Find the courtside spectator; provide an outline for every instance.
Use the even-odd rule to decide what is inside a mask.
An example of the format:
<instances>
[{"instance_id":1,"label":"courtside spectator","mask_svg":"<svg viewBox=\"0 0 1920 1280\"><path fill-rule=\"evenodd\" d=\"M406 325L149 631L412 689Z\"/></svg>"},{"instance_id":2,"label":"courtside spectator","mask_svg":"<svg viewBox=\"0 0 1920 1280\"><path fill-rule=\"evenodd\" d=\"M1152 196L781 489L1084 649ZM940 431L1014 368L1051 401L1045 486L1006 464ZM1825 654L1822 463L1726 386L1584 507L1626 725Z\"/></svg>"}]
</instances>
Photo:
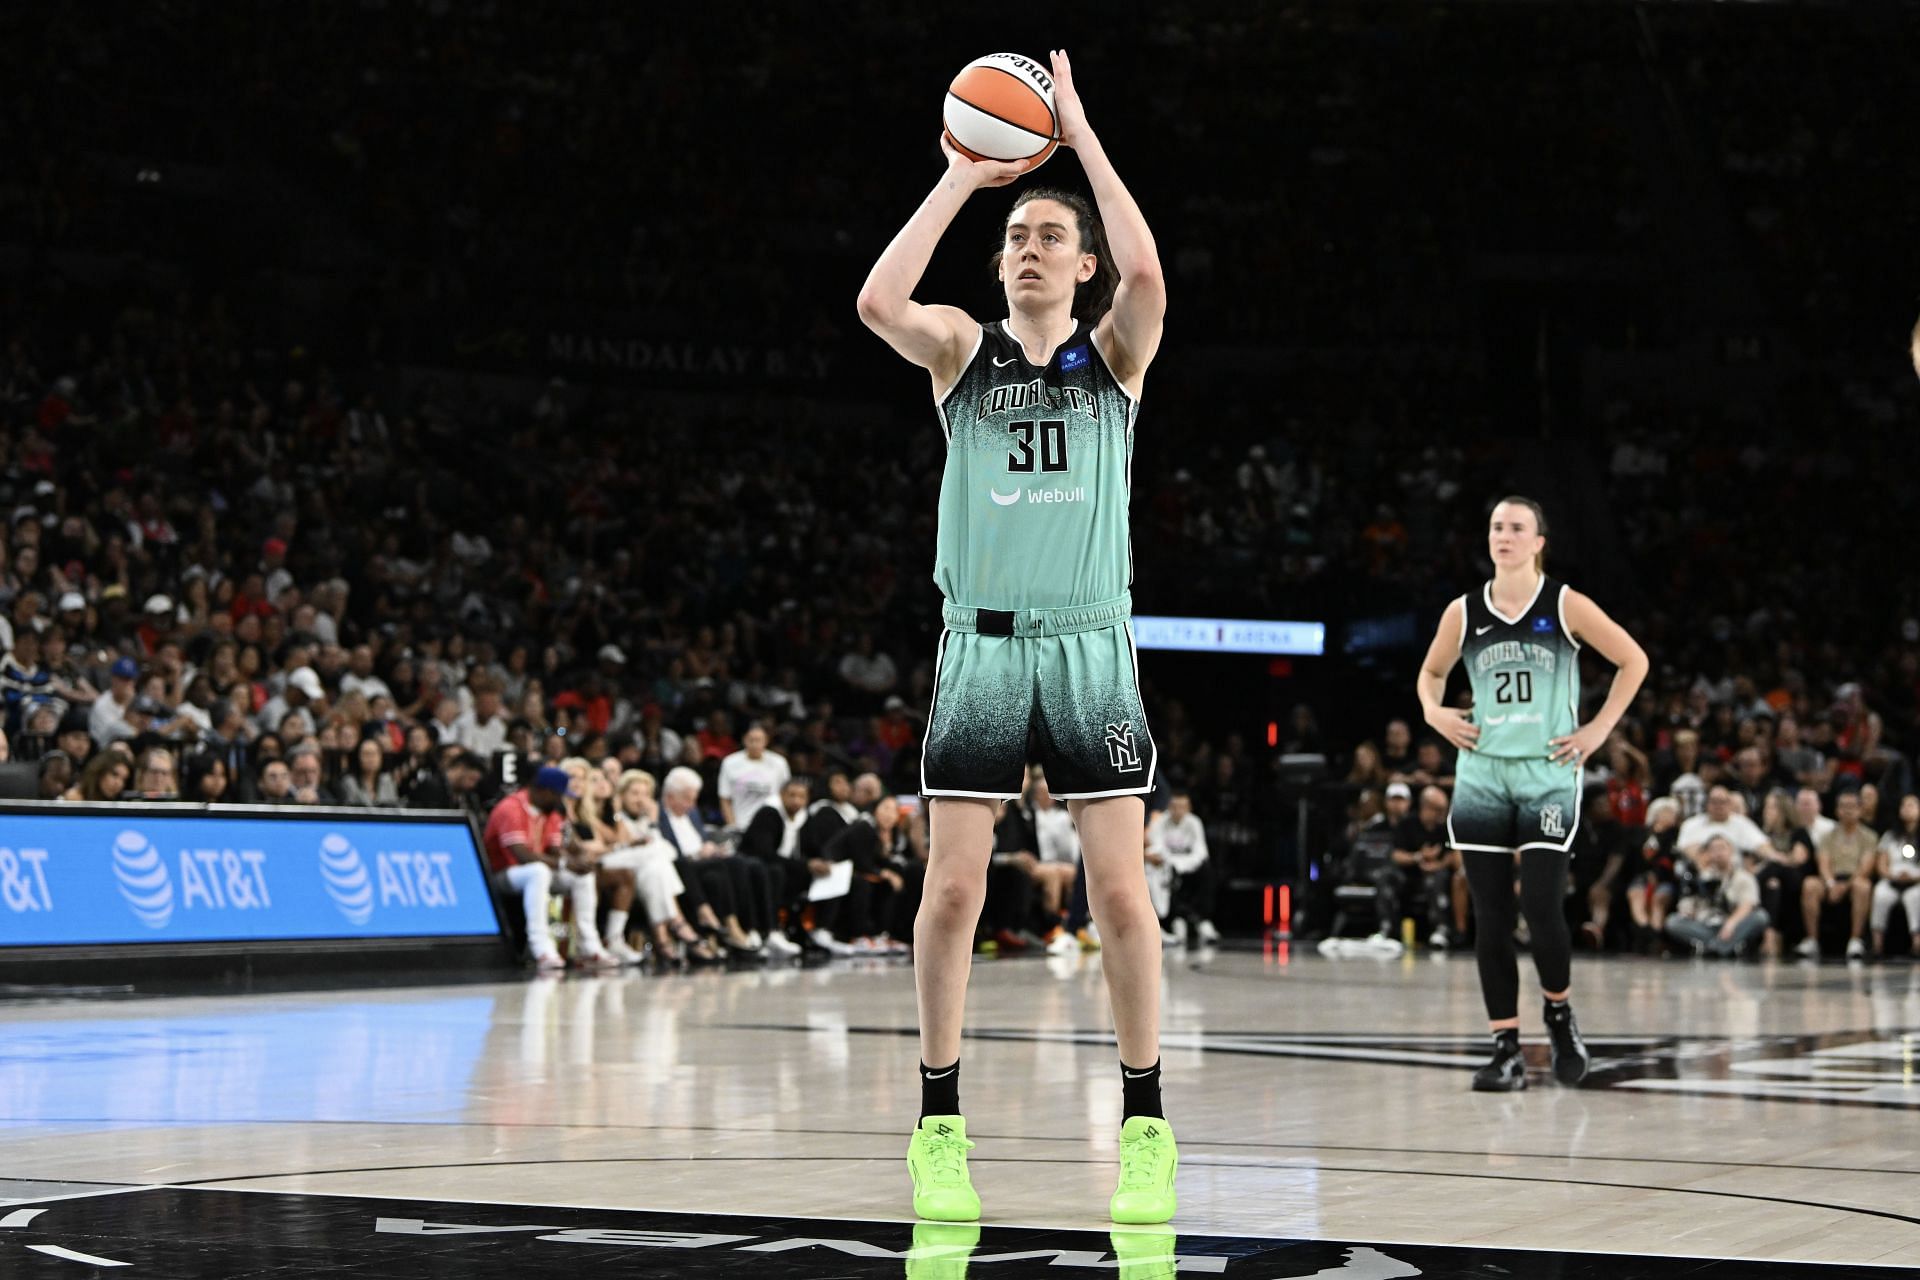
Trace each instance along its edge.
<instances>
[{"instance_id":1,"label":"courtside spectator","mask_svg":"<svg viewBox=\"0 0 1920 1280\"><path fill-rule=\"evenodd\" d=\"M303 743L288 752L287 761L290 772L292 802L303 805L331 805L340 803L334 791L323 779L322 749L315 743Z\"/></svg>"},{"instance_id":2,"label":"courtside spectator","mask_svg":"<svg viewBox=\"0 0 1920 1280\"><path fill-rule=\"evenodd\" d=\"M741 750L726 756L721 763L717 788L723 826L745 829L762 806L772 805L791 775L787 759L768 750L769 735L765 727L757 723L749 726L743 737Z\"/></svg>"},{"instance_id":3,"label":"courtside spectator","mask_svg":"<svg viewBox=\"0 0 1920 1280\"><path fill-rule=\"evenodd\" d=\"M1908 793L1901 799L1895 823L1880 840L1874 870L1875 878L1870 913L1874 957L1884 959L1886 931L1895 905L1902 907L1909 935L1909 950L1920 958L1920 797Z\"/></svg>"},{"instance_id":4,"label":"courtside spectator","mask_svg":"<svg viewBox=\"0 0 1920 1280\"><path fill-rule=\"evenodd\" d=\"M78 783L63 796L65 800L97 803L121 801L124 797L133 777L133 764L130 757L118 750L108 750L95 757L81 773Z\"/></svg>"},{"instance_id":5,"label":"courtside spectator","mask_svg":"<svg viewBox=\"0 0 1920 1280\"><path fill-rule=\"evenodd\" d=\"M1212 920L1217 885L1209 854L1204 823L1193 811L1191 794L1183 788L1173 789L1167 808L1149 819L1145 843L1149 885L1162 921L1163 932L1170 932L1175 945L1186 945L1190 939L1200 945L1218 944L1220 935Z\"/></svg>"},{"instance_id":6,"label":"courtside spectator","mask_svg":"<svg viewBox=\"0 0 1920 1280\"><path fill-rule=\"evenodd\" d=\"M1836 801L1837 818L1831 830L1815 844L1816 873L1808 877L1803 885L1802 904L1807 935L1798 952L1804 958L1817 958L1820 953L1820 932L1823 916L1837 911L1847 913L1850 927L1846 949L1847 959L1861 959L1866 953L1865 933L1871 906L1874 858L1878 841L1877 833L1862 823L1860 797L1856 791L1844 791Z\"/></svg>"},{"instance_id":7,"label":"courtside spectator","mask_svg":"<svg viewBox=\"0 0 1920 1280\"><path fill-rule=\"evenodd\" d=\"M1732 957L1740 955L1748 944L1765 931L1768 921L1760 902L1759 885L1752 875L1740 865L1733 846L1727 836L1717 833L1709 837L1697 856L1697 870L1666 925L1667 935L1690 946L1696 954Z\"/></svg>"},{"instance_id":8,"label":"courtside spectator","mask_svg":"<svg viewBox=\"0 0 1920 1280\"><path fill-rule=\"evenodd\" d=\"M572 780L557 766L542 766L525 786L502 799L491 812L482 838L493 875L501 888L521 898L531 958L540 971L566 967L549 928L549 901L554 890L568 894L572 902L574 935L581 940L575 963L594 967L610 962L598 938L596 882L591 867L573 864L566 857L567 821L563 805Z\"/></svg>"},{"instance_id":9,"label":"courtside spectator","mask_svg":"<svg viewBox=\"0 0 1920 1280\"><path fill-rule=\"evenodd\" d=\"M1725 837L1741 855L1757 853L1767 842L1767 837L1750 817L1735 811L1733 793L1724 785L1715 785L1707 791L1704 811L1687 818L1680 828L1678 846L1684 855L1696 858L1709 840L1715 836Z\"/></svg>"}]
</instances>

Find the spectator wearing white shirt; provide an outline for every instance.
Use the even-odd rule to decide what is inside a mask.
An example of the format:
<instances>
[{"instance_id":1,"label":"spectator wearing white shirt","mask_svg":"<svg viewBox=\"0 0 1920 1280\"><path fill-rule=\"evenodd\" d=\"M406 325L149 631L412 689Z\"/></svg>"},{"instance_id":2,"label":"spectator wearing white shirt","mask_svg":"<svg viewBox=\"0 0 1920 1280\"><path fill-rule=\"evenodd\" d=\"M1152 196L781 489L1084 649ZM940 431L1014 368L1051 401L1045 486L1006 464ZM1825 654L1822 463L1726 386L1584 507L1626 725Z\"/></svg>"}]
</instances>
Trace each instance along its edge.
<instances>
[{"instance_id":1,"label":"spectator wearing white shirt","mask_svg":"<svg viewBox=\"0 0 1920 1280\"><path fill-rule=\"evenodd\" d=\"M869 712L878 710L885 695L893 691L898 681L897 669L890 656L883 652L876 652L873 634L869 631L862 631L853 651L843 656L838 665L839 678L854 692L851 700L860 711Z\"/></svg>"},{"instance_id":2,"label":"spectator wearing white shirt","mask_svg":"<svg viewBox=\"0 0 1920 1280\"><path fill-rule=\"evenodd\" d=\"M1681 827L1677 843L1682 853L1695 860L1714 836L1724 836L1736 851L1743 854L1756 852L1769 843L1767 836L1751 818L1735 811L1732 794L1725 786L1715 785L1707 791L1705 811L1687 818Z\"/></svg>"},{"instance_id":3,"label":"spectator wearing white shirt","mask_svg":"<svg viewBox=\"0 0 1920 1280\"><path fill-rule=\"evenodd\" d=\"M132 658L123 656L115 660L109 668L109 690L94 702L89 714L89 732L95 743L103 746L113 741L133 738L137 733L126 724L126 713L136 697L139 666Z\"/></svg>"},{"instance_id":4,"label":"spectator wearing white shirt","mask_svg":"<svg viewBox=\"0 0 1920 1280\"><path fill-rule=\"evenodd\" d=\"M325 693L317 672L310 666L302 665L294 668L288 675L281 691L262 708L259 718L263 728L280 733L287 716L295 711L308 710L316 721L324 713Z\"/></svg>"},{"instance_id":5,"label":"spectator wearing white shirt","mask_svg":"<svg viewBox=\"0 0 1920 1280\"><path fill-rule=\"evenodd\" d=\"M393 698L392 691L386 682L374 672L374 658L371 646L363 644L353 647L348 660L348 672L341 678L340 687L343 695L358 692L370 702L377 697Z\"/></svg>"},{"instance_id":6,"label":"spectator wearing white shirt","mask_svg":"<svg viewBox=\"0 0 1920 1280\"><path fill-rule=\"evenodd\" d=\"M1910 953L1920 958L1920 798L1908 793L1901 800L1895 825L1884 834L1878 846L1870 910L1870 923L1875 958L1883 958L1885 954L1885 935L1895 905L1903 907L1908 928Z\"/></svg>"},{"instance_id":7,"label":"spectator wearing white shirt","mask_svg":"<svg viewBox=\"0 0 1920 1280\"><path fill-rule=\"evenodd\" d=\"M453 727L454 740L465 749L486 758L490 758L505 746L509 723L501 709L501 691L499 685L490 679L482 677L472 682L473 706L456 720Z\"/></svg>"},{"instance_id":8,"label":"spectator wearing white shirt","mask_svg":"<svg viewBox=\"0 0 1920 1280\"><path fill-rule=\"evenodd\" d=\"M1177 945L1184 945L1190 936L1203 945L1219 942L1219 934L1210 917L1213 909L1215 886L1203 821L1192 810L1191 796L1185 789L1174 790L1167 809L1154 815L1148 826L1145 847L1150 892L1164 925Z\"/></svg>"},{"instance_id":9,"label":"spectator wearing white shirt","mask_svg":"<svg viewBox=\"0 0 1920 1280\"><path fill-rule=\"evenodd\" d=\"M756 723L748 727L742 739L742 749L724 757L719 773L717 789L724 825L745 830L759 809L775 802L792 774L786 758L768 751L769 734L763 725Z\"/></svg>"},{"instance_id":10,"label":"spectator wearing white shirt","mask_svg":"<svg viewBox=\"0 0 1920 1280\"><path fill-rule=\"evenodd\" d=\"M1820 793L1811 786L1802 788L1795 794L1794 805L1795 819L1799 827L1805 830L1811 838L1813 847L1817 848L1835 828L1836 821L1822 813Z\"/></svg>"}]
</instances>

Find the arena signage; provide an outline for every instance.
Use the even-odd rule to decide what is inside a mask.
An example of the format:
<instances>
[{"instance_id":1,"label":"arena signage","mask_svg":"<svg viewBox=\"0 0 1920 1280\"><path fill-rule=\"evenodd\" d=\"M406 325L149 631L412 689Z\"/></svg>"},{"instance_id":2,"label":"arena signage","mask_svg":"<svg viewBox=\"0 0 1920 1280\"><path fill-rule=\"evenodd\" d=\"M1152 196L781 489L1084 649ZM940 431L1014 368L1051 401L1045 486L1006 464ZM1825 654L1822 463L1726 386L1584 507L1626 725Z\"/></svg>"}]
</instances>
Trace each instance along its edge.
<instances>
[{"instance_id":1,"label":"arena signage","mask_svg":"<svg viewBox=\"0 0 1920 1280\"><path fill-rule=\"evenodd\" d=\"M24 811L25 805L0 815L0 948L108 944L497 936L498 923L472 829L465 821L443 817L415 820L345 810L301 811L297 817L256 808L169 813L157 808Z\"/></svg>"},{"instance_id":2,"label":"arena signage","mask_svg":"<svg viewBox=\"0 0 1920 1280\"><path fill-rule=\"evenodd\" d=\"M1136 644L1141 650L1171 650L1302 656L1319 656L1325 652L1326 624L1319 622L1276 621L1141 615L1132 620Z\"/></svg>"}]
</instances>

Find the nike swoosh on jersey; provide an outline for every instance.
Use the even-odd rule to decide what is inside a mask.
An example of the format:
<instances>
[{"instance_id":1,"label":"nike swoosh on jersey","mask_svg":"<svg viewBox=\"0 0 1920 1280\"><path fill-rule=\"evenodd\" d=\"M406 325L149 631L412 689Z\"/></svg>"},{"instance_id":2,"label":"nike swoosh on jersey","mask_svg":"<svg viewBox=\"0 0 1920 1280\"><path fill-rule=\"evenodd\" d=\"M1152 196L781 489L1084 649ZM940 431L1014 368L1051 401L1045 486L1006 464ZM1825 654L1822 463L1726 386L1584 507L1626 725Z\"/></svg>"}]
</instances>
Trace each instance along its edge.
<instances>
[{"instance_id":1,"label":"nike swoosh on jersey","mask_svg":"<svg viewBox=\"0 0 1920 1280\"><path fill-rule=\"evenodd\" d=\"M1017 489L1010 494L1002 495L999 491L990 489L990 496L995 503L1000 506L1009 506L1019 502L1022 496L1021 491Z\"/></svg>"},{"instance_id":2,"label":"nike swoosh on jersey","mask_svg":"<svg viewBox=\"0 0 1920 1280\"><path fill-rule=\"evenodd\" d=\"M1014 363L1014 358L1008 358L1004 359L996 358L991 358L992 365L997 368L1001 367L1005 367Z\"/></svg>"},{"instance_id":3,"label":"nike swoosh on jersey","mask_svg":"<svg viewBox=\"0 0 1920 1280\"><path fill-rule=\"evenodd\" d=\"M1477 628L1474 633L1477 636L1482 635L1493 629L1492 623L1488 625Z\"/></svg>"}]
</instances>

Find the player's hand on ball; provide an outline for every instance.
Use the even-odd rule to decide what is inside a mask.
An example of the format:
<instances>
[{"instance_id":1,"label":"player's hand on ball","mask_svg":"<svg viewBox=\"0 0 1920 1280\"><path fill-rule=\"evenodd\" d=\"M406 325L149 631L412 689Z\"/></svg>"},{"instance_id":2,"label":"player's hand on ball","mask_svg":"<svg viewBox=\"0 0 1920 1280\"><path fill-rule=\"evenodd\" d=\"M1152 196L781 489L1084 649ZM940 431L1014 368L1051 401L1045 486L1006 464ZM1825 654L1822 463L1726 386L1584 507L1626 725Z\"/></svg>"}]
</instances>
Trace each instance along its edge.
<instances>
[{"instance_id":1,"label":"player's hand on ball","mask_svg":"<svg viewBox=\"0 0 1920 1280\"><path fill-rule=\"evenodd\" d=\"M1025 162L973 161L957 150L943 131L939 146L948 159L948 172L959 176L976 189L1004 186L1025 172L1027 167Z\"/></svg>"},{"instance_id":2,"label":"player's hand on ball","mask_svg":"<svg viewBox=\"0 0 1920 1280\"><path fill-rule=\"evenodd\" d=\"M1069 58L1064 49L1050 51L1051 69L1054 81L1054 105L1059 139L1062 145L1073 147L1088 128L1084 108L1073 83Z\"/></svg>"},{"instance_id":3,"label":"player's hand on ball","mask_svg":"<svg viewBox=\"0 0 1920 1280\"><path fill-rule=\"evenodd\" d=\"M1426 722L1446 740L1459 750L1475 750L1480 730L1472 721L1469 713L1455 708L1440 707L1430 711L1426 717Z\"/></svg>"}]
</instances>

